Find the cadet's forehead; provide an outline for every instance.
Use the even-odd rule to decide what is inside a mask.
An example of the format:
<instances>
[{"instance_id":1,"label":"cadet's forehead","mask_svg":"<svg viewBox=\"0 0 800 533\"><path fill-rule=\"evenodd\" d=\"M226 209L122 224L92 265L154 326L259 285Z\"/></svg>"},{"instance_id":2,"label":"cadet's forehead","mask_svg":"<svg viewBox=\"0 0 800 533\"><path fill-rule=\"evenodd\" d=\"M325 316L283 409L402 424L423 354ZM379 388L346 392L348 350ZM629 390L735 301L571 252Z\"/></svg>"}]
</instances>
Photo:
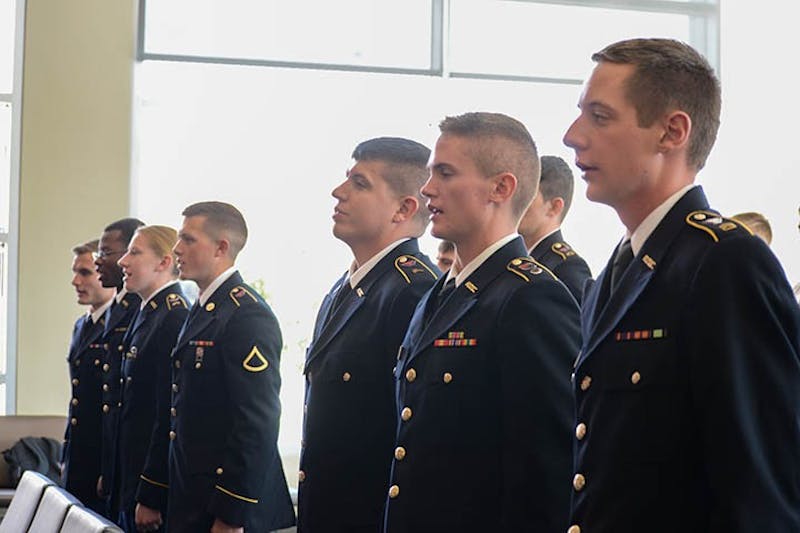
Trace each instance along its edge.
<instances>
[{"instance_id":1,"label":"cadet's forehead","mask_svg":"<svg viewBox=\"0 0 800 533\"><path fill-rule=\"evenodd\" d=\"M121 230L111 230L105 231L101 234L99 245L101 248L109 244L122 243L123 239Z\"/></svg>"}]
</instances>

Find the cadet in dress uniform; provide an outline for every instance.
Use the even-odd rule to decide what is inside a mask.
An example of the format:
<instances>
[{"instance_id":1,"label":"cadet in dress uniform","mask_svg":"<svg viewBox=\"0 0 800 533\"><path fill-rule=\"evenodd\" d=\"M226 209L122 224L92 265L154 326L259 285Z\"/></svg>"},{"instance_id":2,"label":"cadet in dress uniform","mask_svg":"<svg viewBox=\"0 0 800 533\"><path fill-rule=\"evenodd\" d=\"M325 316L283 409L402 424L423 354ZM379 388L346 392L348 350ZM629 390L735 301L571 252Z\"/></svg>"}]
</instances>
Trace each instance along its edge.
<instances>
[{"instance_id":1,"label":"cadet in dress uniform","mask_svg":"<svg viewBox=\"0 0 800 533\"><path fill-rule=\"evenodd\" d=\"M94 267L92 254L97 251L98 240L94 240L73 248L74 259L72 266L73 275L72 284L76 290L78 304L90 306L88 312L77 320L74 327L67 360L71 382L71 397L62 453L63 472L63 485L85 505L100 513L105 511L104 502L98 497L96 487L100 469L101 431L101 362L104 352L101 340L104 328L104 315L114 296L114 290L104 288Z\"/></svg>"},{"instance_id":2,"label":"cadet in dress uniform","mask_svg":"<svg viewBox=\"0 0 800 533\"><path fill-rule=\"evenodd\" d=\"M114 448L116 444L115 434L121 397L120 371L123 352L122 340L142 300L138 295L127 292L123 286L122 272L117 262L126 251L135 230L145 224L136 218L125 218L108 225L104 230L99 241L99 250L95 257L95 266L104 287L115 288L117 292L110 308L106 311L105 324L102 340L105 351L101 364L102 376L101 410L102 430L101 476L97 483L97 493L108 501L106 515L110 518L116 520L119 509L113 508L109 499L110 491L113 486Z\"/></svg>"},{"instance_id":3,"label":"cadet in dress uniform","mask_svg":"<svg viewBox=\"0 0 800 533\"><path fill-rule=\"evenodd\" d=\"M183 210L184 220L175 249L181 278L196 281L201 292L179 337L173 356L172 412L170 434L168 528L171 533L213 531L263 532L294 526L295 518L277 446L280 409L279 391L281 383L279 369L282 341L278 322L268 305L242 278L234 266L235 257L245 244L247 233L244 217L233 206L219 202L201 202Z\"/></svg>"},{"instance_id":4,"label":"cadet in dress uniform","mask_svg":"<svg viewBox=\"0 0 800 533\"><path fill-rule=\"evenodd\" d=\"M613 206L628 232L603 272L586 291L582 313L583 345L574 376L577 411L571 533L680 532L723 532L800 531L800 363L800 317L783 270L766 245L740 224L710 210L702 189L692 185L712 147L719 122L720 94L718 82L708 62L686 44L664 39L639 39L614 43L592 57L597 63L580 98L580 114L565 135L565 143L575 149L578 168L583 169L589 199Z\"/></svg>"},{"instance_id":5,"label":"cadet in dress uniform","mask_svg":"<svg viewBox=\"0 0 800 533\"><path fill-rule=\"evenodd\" d=\"M522 124L508 116L486 113L471 113L445 119L431 161L431 176L421 191L429 200L434 236L454 241L457 253L454 267L420 300L399 353L396 369L399 421L387 503L385 527L386 533L467 532L562 532L568 525L572 403L569 375L580 344L578 307L569 292L546 268L531 260L516 229L537 188L539 167L535 144Z\"/></svg>"},{"instance_id":6,"label":"cadet in dress uniform","mask_svg":"<svg viewBox=\"0 0 800 533\"><path fill-rule=\"evenodd\" d=\"M519 232L523 237L531 257L548 268L552 272L564 283L580 305L582 301L582 291L587 280L591 279L591 272L586 262L564 241L561 230L561 225L571 205L574 188L574 177L567 163L561 158L554 156L541 156L541 175L539 191L520 222Z\"/></svg>"},{"instance_id":7,"label":"cadet in dress uniform","mask_svg":"<svg viewBox=\"0 0 800 533\"><path fill-rule=\"evenodd\" d=\"M315 326L313 341L308 349L304 373L306 377L305 420L299 479L298 528L300 533L380 532L396 427L396 414L392 368L412 313L422 295L434 284L440 272L420 250L416 241L428 224L428 212L419 191L428 174L426 166L431 151L415 141L397 138L378 138L359 143L352 155L355 163L347 172L346 180L332 191L336 200L333 234L350 246L355 259L348 273L338 280L323 302Z\"/></svg>"},{"instance_id":8,"label":"cadet in dress uniform","mask_svg":"<svg viewBox=\"0 0 800 533\"><path fill-rule=\"evenodd\" d=\"M168 451L168 432L171 376L171 353L188 312L187 305L179 284L172 249L177 240L177 231L165 226L145 226L136 231L126 254L118 261L123 270L125 289L142 297L142 304L123 340L124 354L121 371L122 382L121 405L116 435L114 485L111 497L119 513L118 522L126 532L135 533L137 529L134 518L137 489L142 484L151 498L147 500L150 508L159 513L158 519L146 524L146 530L155 531L160 526L166 511L168 477L164 471L161 477L152 478L143 474L149 455L162 454L159 458L153 457L152 461L165 464ZM156 431L158 418L162 432Z\"/></svg>"}]
</instances>

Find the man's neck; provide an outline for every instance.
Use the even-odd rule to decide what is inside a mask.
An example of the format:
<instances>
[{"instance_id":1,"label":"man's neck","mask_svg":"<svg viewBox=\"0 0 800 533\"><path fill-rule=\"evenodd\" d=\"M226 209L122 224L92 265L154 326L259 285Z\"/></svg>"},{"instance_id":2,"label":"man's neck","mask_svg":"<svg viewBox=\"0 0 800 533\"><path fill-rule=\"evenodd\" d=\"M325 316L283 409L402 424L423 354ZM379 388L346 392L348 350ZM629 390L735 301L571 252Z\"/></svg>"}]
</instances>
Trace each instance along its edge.
<instances>
[{"instance_id":1,"label":"man's neck","mask_svg":"<svg viewBox=\"0 0 800 533\"><path fill-rule=\"evenodd\" d=\"M527 250L530 250L540 243L543 239L560 229L560 225L556 224L556 225L549 226L543 229L541 227L537 232L527 235L522 235Z\"/></svg>"},{"instance_id":2,"label":"man's neck","mask_svg":"<svg viewBox=\"0 0 800 533\"><path fill-rule=\"evenodd\" d=\"M412 238L411 236L405 235L392 235L375 242L359 244L348 244L351 250L357 267L363 266L367 262L373 257L391 244L402 239Z\"/></svg>"},{"instance_id":3,"label":"man's neck","mask_svg":"<svg viewBox=\"0 0 800 533\"><path fill-rule=\"evenodd\" d=\"M509 225L487 231L461 242L455 242L456 248L456 258L454 263L457 271L461 271L467 265L491 245L506 236L516 231L516 227Z\"/></svg>"},{"instance_id":4,"label":"man's neck","mask_svg":"<svg viewBox=\"0 0 800 533\"><path fill-rule=\"evenodd\" d=\"M198 286L200 293L204 293L209 286L221 275L229 269L234 266L234 262L222 264L216 266L212 273L207 279L201 280L193 280Z\"/></svg>"}]
</instances>

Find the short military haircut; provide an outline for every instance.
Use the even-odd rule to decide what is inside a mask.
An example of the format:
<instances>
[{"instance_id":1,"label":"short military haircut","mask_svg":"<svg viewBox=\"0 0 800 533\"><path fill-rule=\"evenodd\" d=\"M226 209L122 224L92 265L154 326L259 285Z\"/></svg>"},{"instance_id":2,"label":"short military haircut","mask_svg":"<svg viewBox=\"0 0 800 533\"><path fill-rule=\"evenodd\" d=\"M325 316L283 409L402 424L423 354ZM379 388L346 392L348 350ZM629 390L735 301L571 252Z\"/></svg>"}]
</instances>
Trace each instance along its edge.
<instances>
[{"instance_id":1,"label":"short military haircut","mask_svg":"<svg viewBox=\"0 0 800 533\"><path fill-rule=\"evenodd\" d=\"M419 204L419 208L413 219L420 225L420 235L429 222L429 214L425 207L426 203L420 191L429 176L427 165L430 155L430 149L415 141L403 138L393 137L380 137L361 142L354 150L351 157L358 162L378 161L384 163L385 167L382 176L392 191L399 197L411 196L416 198Z\"/></svg>"},{"instance_id":2,"label":"short military haircut","mask_svg":"<svg viewBox=\"0 0 800 533\"><path fill-rule=\"evenodd\" d=\"M232 205L223 202L213 201L194 203L183 210L182 215L186 217L205 216L203 227L205 232L216 241L225 236L230 244L231 257L235 259L246 243L248 232L245 220L240 211Z\"/></svg>"},{"instance_id":3,"label":"short military haircut","mask_svg":"<svg viewBox=\"0 0 800 533\"><path fill-rule=\"evenodd\" d=\"M627 97L636 109L639 127L649 127L659 118L669 111L680 110L688 114L692 122L688 152L688 162L698 170L702 169L715 142L720 123L721 93L719 81L707 60L689 45L675 40L654 38L625 40L610 45L592 56L592 61L635 65L635 70L627 82Z\"/></svg>"},{"instance_id":4,"label":"short military haircut","mask_svg":"<svg viewBox=\"0 0 800 533\"><path fill-rule=\"evenodd\" d=\"M104 232L119 231L122 242L127 246L130 242L135 231L140 227L144 226L146 224L137 218L131 218L125 218L115 221L104 228Z\"/></svg>"},{"instance_id":5,"label":"short military haircut","mask_svg":"<svg viewBox=\"0 0 800 533\"><path fill-rule=\"evenodd\" d=\"M563 221L567 214L571 205L574 189L574 177L572 172L568 165L561 157L547 155L541 157L541 175L539 187L539 192L545 201L549 201L557 197L563 198L564 206L559 219Z\"/></svg>"},{"instance_id":6,"label":"short military haircut","mask_svg":"<svg viewBox=\"0 0 800 533\"><path fill-rule=\"evenodd\" d=\"M770 245L773 238L771 226L768 220L763 214L756 212L747 212L735 215L732 218L743 224L753 232L757 236Z\"/></svg>"},{"instance_id":7,"label":"short military haircut","mask_svg":"<svg viewBox=\"0 0 800 533\"><path fill-rule=\"evenodd\" d=\"M438 246L438 253L447 253L455 251L455 245L452 241L446 240L441 240Z\"/></svg>"},{"instance_id":8,"label":"short military haircut","mask_svg":"<svg viewBox=\"0 0 800 533\"><path fill-rule=\"evenodd\" d=\"M473 146L472 158L478 169L486 178L510 171L517 179L517 188L511 201L512 212L518 218L523 215L537 191L540 174L540 163L535 143L525 126L516 119L499 113L471 112L456 116L447 117L438 125L442 135L450 135L470 140Z\"/></svg>"},{"instance_id":9,"label":"short military haircut","mask_svg":"<svg viewBox=\"0 0 800 533\"><path fill-rule=\"evenodd\" d=\"M99 241L98 239L96 239L77 245L72 248L72 253L76 256L82 255L87 253L92 254L96 253L98 251Z\"/></svg>"}]
</instances>

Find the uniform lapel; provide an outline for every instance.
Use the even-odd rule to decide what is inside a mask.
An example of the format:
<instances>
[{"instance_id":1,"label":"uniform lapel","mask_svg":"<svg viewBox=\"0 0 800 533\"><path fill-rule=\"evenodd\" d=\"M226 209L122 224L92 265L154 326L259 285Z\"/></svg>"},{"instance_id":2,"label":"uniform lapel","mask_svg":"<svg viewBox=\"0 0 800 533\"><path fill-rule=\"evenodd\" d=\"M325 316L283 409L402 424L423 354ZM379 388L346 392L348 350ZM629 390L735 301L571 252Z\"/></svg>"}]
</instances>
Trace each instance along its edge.
<instances>
[{"instance_id":1,"label":"uniform lapel","mask_svg":"<svg viewBox=\"0 0 800 533\"><path fill-rule=\"evenodd\" d=\"M416 239L411 239L400 244L378 262L336 309L331 309L333 298L341 284L340 282L326 298L328 304L323 317L322 309L319 317L323 320L322 325L317 325L320 330L308 351L304 372L308 370L311 363L336 336L341 332L344 327L366 300L374 285L394 267L394 263L399 255L413 255L419 252ZM332 312L330 317L326 316Z\"/></svg>"},{"instance_id":2,"label":"uniform lapel","mask_svg":"<svg viewBox=\"0 0 800 533\"><path fill-rule=\"evenodd\" d=\"M195 312L190 313L179 335L174 351L176 352L183 348L188 342L210 326L216 320L216 316L220 308L226 304L225 299L228 298L231 291L234 287L243 283L242 278L238 271L232 274L222 285L218 287L206 302L204 306ZM198 301L195 305L199 305Z\"/></svg>"},{"instance_id":3,"label":"uniform lapel","mask_svg":"<svg viewBox=\"0 0 800 533\"><path fill-rule=\"evenodd\" d=\"M613 254L607 265L587 294L582 319L582 331L585 341L585 346L577 363L579 365L590 356L597 347L610 333L636 301L654 275L662 258L666 256L671 245L685 224L685 216L692 211L708 208L708 204L701 187L695 187L687 192L670 210L644 244L619 282L617 289L609 295L610 274Z\"/></svg>"},{"instance_id":4,"label":"uniform lapel","mask_svg":"<svg viewBox=\"0 0 800 533\"><path fill-rule=\"evenodd\" d=\"M502 247L489 257L482 265L457 287L447 300L438 307L427 324L423 324L424 312L432 297L440 291L445 281L443 276L425 296L415 312L413 324L414 331L408 330L408 344L403 343L409 348L409 362L429 346L470 310L476 302L481 291L486 290L493 280L505 271L506 266L513 258L528 256L522 240L518 237Z\"/></svg>"}]
</instances>

